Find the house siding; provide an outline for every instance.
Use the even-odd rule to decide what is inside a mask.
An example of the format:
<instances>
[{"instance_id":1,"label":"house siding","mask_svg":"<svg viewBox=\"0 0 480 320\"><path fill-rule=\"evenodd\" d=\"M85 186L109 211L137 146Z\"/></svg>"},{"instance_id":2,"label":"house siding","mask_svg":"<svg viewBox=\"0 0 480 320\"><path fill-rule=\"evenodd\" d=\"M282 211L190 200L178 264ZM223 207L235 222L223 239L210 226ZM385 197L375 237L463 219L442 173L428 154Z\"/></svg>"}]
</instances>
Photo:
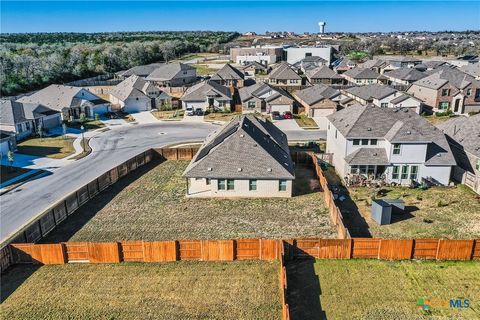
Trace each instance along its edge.
<instances>
[{"instance_id":1,"label":"house siding","mask_svg":"<svg viewBox=\"0 0 480 320\"><path fill-rule=\"evenodd\" d=\"M218 179L211 179L210 185L206 185L206 178L188 178L188 191L187 196L192 197L214 197L237 198L257 198L292 197L292 180L286 180L286 191L279 191L279 180L267 180L257 179L257 190L253 191L249 190L249 179L234 179L234 190L218 190Z\"/></svg>"}]
</instances>

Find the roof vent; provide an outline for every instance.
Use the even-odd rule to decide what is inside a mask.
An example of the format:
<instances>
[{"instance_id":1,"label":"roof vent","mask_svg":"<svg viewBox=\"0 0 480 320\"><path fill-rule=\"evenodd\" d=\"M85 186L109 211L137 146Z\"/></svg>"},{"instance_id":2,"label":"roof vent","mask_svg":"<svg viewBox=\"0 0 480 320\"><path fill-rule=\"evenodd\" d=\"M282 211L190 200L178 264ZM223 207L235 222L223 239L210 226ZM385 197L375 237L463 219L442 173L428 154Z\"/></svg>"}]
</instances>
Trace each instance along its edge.
<instances>
[{"instance_id":1,"label":"roof vent","mask_svg":"<svg viewBox=\"0 0 480 320\"><path fill-rule=\"evenodd\" d=\"M210 167L207 168L208 171L212 171L212 168Z\"/></svg>"},{"instance_id":2,"label":"roof vent","mask_svg":"<svg viewBox=\"0 0 480 320\"><path fill-rule=\"evenodd\" d=\"M240 134L240 138L241 136L243 139L244 135L245 134Z\"/></svg>"},{"instance_id":3,"label":"roof vent","mask_svg":"<svg viewBox=\"0 0 480 320\"><path fill-rule=\"evenodd\" d=\"M272 168L268 168L267 170L268 172L272 172Z\"/></svg>"},{"instance_id":4,"label":"roof vent","mask_svg":"<svg viewBox=\"0 0 480 320\"><path fill-rule=\"evenodd\" d=\"M242 168L237 168L237 171L240 172L242 171Z\"/></svg>"},{"instance_id":5,"label":"roof vent","mask_svg":"<svg viewBox=\"0 0 480 320\"><path fill-rule=\"evenodd\" d=\"M372 130L370 126L369 128L368 126L367 131L371 131Z\"/></svg>"},{"instance_id":6,"label":"roof vent","mask_svg":"<svg viewBox=\"0 0 480 320\"><path fill-rule=\"evenodd\" d=\"M375 153L372 154L375 156L379 155L375 152Z\"/></svg>"},{"instance_id":7,"label":"roof vent","mask_svg":"<svg viewBox=\"0 0 480 320\"><path fill-rule=\"evenodd\" d=\"M410 135L411 133L411 131L406 131L406 134Z\"/></svg>"}]
</instances>

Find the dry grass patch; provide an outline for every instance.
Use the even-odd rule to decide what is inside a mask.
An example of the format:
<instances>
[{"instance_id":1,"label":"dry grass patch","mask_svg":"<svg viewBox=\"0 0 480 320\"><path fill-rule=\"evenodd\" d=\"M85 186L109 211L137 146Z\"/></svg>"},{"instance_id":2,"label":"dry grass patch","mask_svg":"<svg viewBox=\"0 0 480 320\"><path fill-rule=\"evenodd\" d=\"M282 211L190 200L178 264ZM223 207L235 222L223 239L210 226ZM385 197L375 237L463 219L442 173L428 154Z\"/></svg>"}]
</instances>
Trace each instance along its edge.
<instances>
[{"instance_id":1,"label":"dry grass patch","mask_svg":"<svg viewBox=\"0 0 480 320\"><path fill-rule=\"evenodd\" d=\"M313 171L298 167L294 188L295 197L280 199L208 199L186 198L186 181L181 176L189 161L168 161L159 165L151 164L124 178L81 208L53 231L43 242L72 241L108 241L129 240L204 239L256 238L332 237L336 237L336 231L331 224L320 193L311 191L319 184L313 176Z\"/></svg>"},{"instance_id":2,"label":"dry grass patch","mask_svg":"<svg viewBox=\"0 0 480 320\"><path fill-rule=\"evenodd\" d=\"M291 319L321 319L325 317L329 319L438 319L478 319L480 315L478 304L480 300L480 292L477 285L480 281L480 269L477 262L380 261L376 260L318 260L296 262L288 265L289 304L295 306ZM447 301L447 306L431 306L431 314L418 309L417 304L419 298ZM449 299L469 299L472 307L463 309L449 308Z\"/></svg>"},{"instance_id":3,"label":"dry grass patch","mask_svg":"<svg viewBox=\"0 0 480 320\"><path fill-rule=\"evenodd\" d=\"M64 158L71 155L75 153L75 150L73 146L74 138L69 137L55 136L50 137L36 138L31 138L21 142L22 143L17 144L17 151L18 153L42 157L46 157L54 159L59 159Z\"/></svg>"},{"instance_id":4,"label":"dry grass patch","mask_svg":"<svg viewBox=\"0 0 480 320\"><path fill-rule=\"evenodd\" d=\"M32 266L18 266L11 269L2 277L2 319L96 319L280 319L281 310L278 274L278 262L253 262L176 262L156 264L135 264L131 263L113 264L75 264L42 266L37 270Z\"/></svg>"}]
</instances>

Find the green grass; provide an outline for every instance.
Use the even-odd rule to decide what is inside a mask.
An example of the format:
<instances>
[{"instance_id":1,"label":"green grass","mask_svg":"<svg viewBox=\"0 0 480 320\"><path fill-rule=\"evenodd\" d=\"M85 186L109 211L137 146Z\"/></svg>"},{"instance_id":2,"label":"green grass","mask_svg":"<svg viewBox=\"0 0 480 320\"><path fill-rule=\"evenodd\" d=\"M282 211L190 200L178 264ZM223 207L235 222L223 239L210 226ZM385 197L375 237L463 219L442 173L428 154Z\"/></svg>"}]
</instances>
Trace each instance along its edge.
<instances>
[{"instance_id":1,"label":"green grass","mask_svg":"<svg viewBox=\"0 0 480 320\"><path fill-rule=\"evenodd\" d=\"M278 274L278 262L230 262L226 263L192 262L182 262L151 264L124 263L120 264L75 264L42 266L37 270L32 266L17 266L10 269L2 278L2 296L1 319L7 319L243 319L280 319L281 311Z\"/></svg>"},{"instance_id":2,"label":"green grass","mask_svg":"<svg viewBox=\"0 0 480 320\"><path fill-rule=\"evenodd\" d=\"M191 66L197 69L197 75L202 76L208 75L216 73L219 69L214 68L210 68L206 65L198 64L192 64Z\"/></svg>"},{"instance_id":3,"label":"green grass","mask_svg":"<svg viewBox=\"0 0 480 320\"><path fill-rule=\"evenodd\" d=\"M205 239L257 238L259 237L270 238L323 237L336 237L336 232L331 224L320 193L312 192L312 188L318 187L318 181L313 177L314 171L297 166L296 179L293 187L294 197L281 199L210 199L186 198L186 181L181 176L189 161L168 161L159 165L153 164L148 165L127 176L82 207L50 233L43 241L47 243L61 241L107 241L130 240Z\"/></svg>"},{"instance_id":4,"label":"green grass","mask_svg":"<svg viewBox=\"0 0 480 320\"><path fill-rule=\"evenodd\" d=\"M362 187L350 188L350 195L355 202L361 214L369 225L369 230L373 237L392 238L420 238L424 237L443 238L480 238L480 197L463 184L456 187L435 187L425 190L400 187L394 187L383 188L387 195L381 196L377 193L378 189ZM393 224L380 226L370 218L372 196L379 198L400 199L404 200L409 213L398 216L393 215L394 220Z\"/></svg>"},{"instance_id":5,"label":"green grass","mask_svg":"<svg viewBox=\"0 0 480 320\"><path fill-rule=\"evenodd\" d=\"M75 153L75 150L73 146L73 142L75 139L70 137L54 136L53 137L35 138L28 139L17 144L17 153L25 154L42 157L46 157L54 159L59 159L64 158Z\"/></svg>"},{"instance_id":6,"label":"green grass","mask_svg":"<svg viewBox=\"0 0 480 320\"><path fill-rule=\"evenodd\" d=\"M290 305L295 306L292 311L292 319L372 319L480 319L480 291L478 287L480 280L480 268L478 262L441 262L357 260L317 260L315 261L303 261L290 263L287 267ZM446 306L432 305L430 315L416 307L419 298L440 300L461 299L469 299L472 308L456 309L450 308L448 302Z\"/></svg>"},{"instance_id":7,"label":"green grass","mask_svg":"<svg viewBox=\"0 0 480 320\"><path fill-rule=\"evenodd\" d=\"M229 121L235 117L242 114L241 112L209 112L211 113L207 113L204 117L205 120L216 121Z\"/></svg>"},{"instance_id":8,"label":"green grass","mask_svg":"<svg viewBox=\"0 0 480 320\"><path fill-rule=\"evenodd\" d=\"M99 120L89 120L83 123L77 122L71 122L67 124L68 127L81 130L80 129L83 124L85 132L86 131L93 130L94 130L105 127L105 124Z\"/></svg>"},{"instance_id":9,"label":"green grass","mask_svg":"<svg viewBox=\"0 0 480 320\"><path fill-rule=\"evenodd\" d=\"M295 120L300 127L314 128L318 128L318 126L314 120L306 115L304 114L300 114L302 115L296 115L294 116Z\"/></svg>"}]
</instances>

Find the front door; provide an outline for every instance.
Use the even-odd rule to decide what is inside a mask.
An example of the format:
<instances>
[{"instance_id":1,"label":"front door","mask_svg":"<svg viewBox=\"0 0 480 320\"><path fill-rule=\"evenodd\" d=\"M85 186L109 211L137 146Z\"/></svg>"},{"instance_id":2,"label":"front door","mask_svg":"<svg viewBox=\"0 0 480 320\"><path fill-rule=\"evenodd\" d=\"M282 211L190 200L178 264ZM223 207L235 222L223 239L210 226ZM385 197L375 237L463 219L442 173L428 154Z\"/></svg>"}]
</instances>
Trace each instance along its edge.
<instances>
[{"instance_id":1,"label":"front door","mask_svg":"<svg viewBox=\"0 0 480 320\"><path fill-rule=\"evenodd\" d=\"M460 103L461 101L460 99L456 99L455 101L454 108L454 112L457 113L459 112Z\"/></svg>"}]
</instances>

